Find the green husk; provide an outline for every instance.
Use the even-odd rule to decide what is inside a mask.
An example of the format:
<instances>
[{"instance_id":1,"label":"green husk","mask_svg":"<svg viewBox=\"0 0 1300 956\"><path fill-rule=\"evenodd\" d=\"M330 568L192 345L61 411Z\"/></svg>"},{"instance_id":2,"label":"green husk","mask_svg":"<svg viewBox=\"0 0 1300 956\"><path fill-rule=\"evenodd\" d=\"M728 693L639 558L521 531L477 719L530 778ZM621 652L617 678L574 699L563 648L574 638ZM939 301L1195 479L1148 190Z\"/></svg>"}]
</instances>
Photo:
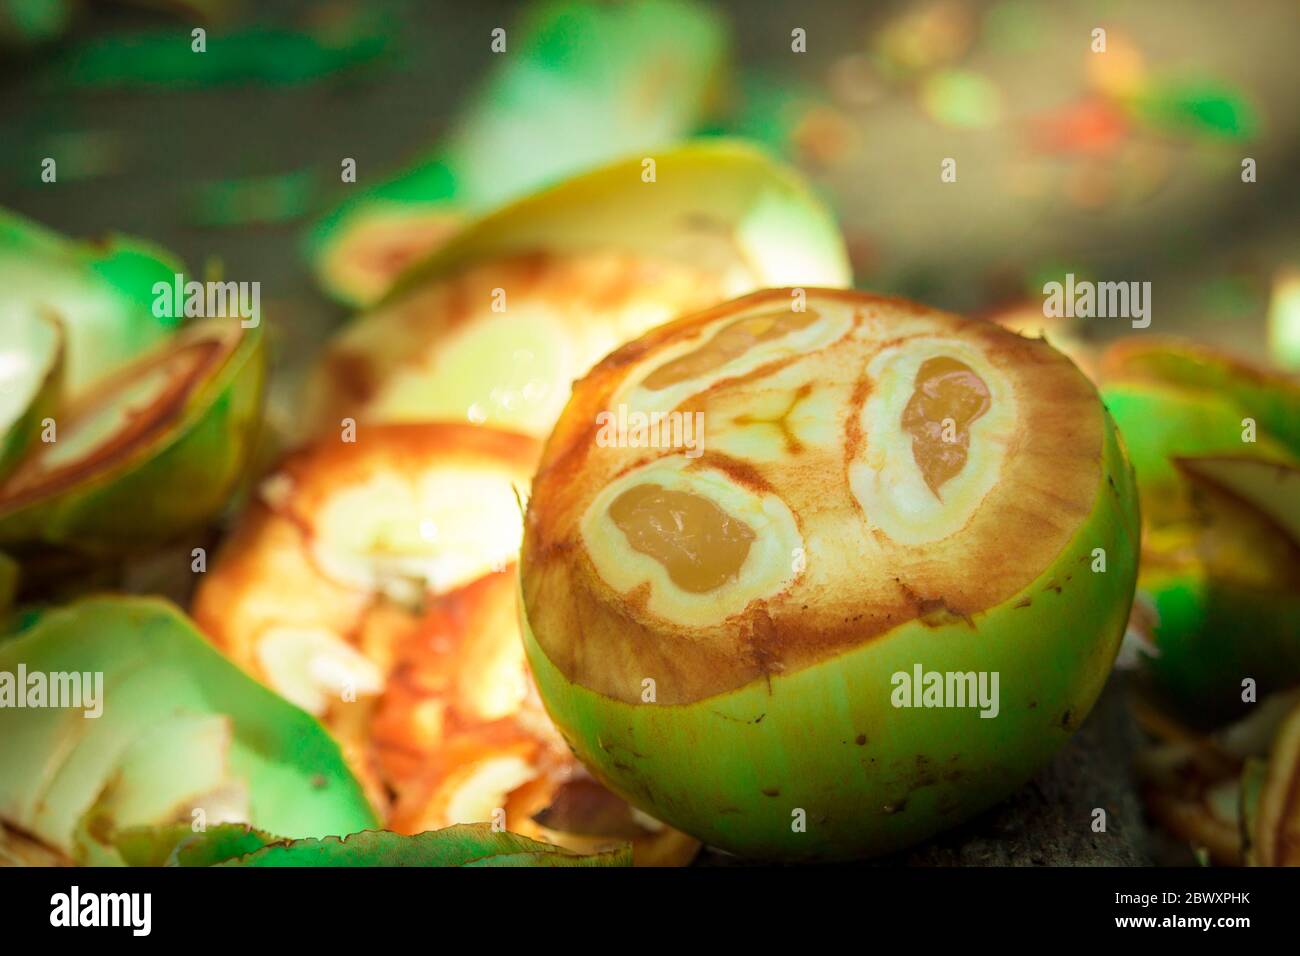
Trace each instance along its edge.
<instances>
[{"instance_id":1,"label":"green husk","mask_svg":"<svg viewBox=\"0 0 1300 956\"><path fill-rule=\"evenodd\" d=\"M307 239L308 254L326 292L352 305L369 304L382 294L388 277L348 275L348 269L377 241L385 223L418 217L452 221L470 218L547 183L617 158L668 144L697 128L710 106L727 55L728 37L717 13L688 0L637 0L616 6L584 0L561 0L532 6L520 24L507 30L507 47L487 81L453 123L451 133L411 167L349 199L318 223Z\"/></svg>"},{"instance_id":2,"label":"green husk","mask_svg":"<svg viewBox=\"0 0 1300 956\"><path fill-rule=\"evenodd\" d=\"M266 360L261 327L242 329L231 319L212 319L196 324L141 363L146 365L163 352L211 336L240 336L227 358L190 392L177 419L145 446L103 461L71 485L33 494L8 493L0 487L0 545L19 551L47 547L99 557L136 551L170 541L211 521L244 479L260 428L266 369ZM119 373L130 378L133 368Z\"/></svg>"},{"instance_id":3,"label":"green husk","mask_svg":"<svg viewBox=\"0 0 1300 956\"><path fill-rule=\"evenodd\" d=\"M0 459L0 483L10 474L40 435L43 421L54 414L60 398L64 361L63 335L59 323L47 316L37 313L19 313L8 325L0 325ZM25 377L22 365L28 362L34 363Z\"/></svg>"},{"instance_id":4,"label":"green husk","mask_svg":"<svg viewBox=\"0 0 1300 956\"><path fill-rule=\"evenodd\" d=\"M174 606L158 599L100 597L43 613L26 631L0 645L0 672L17 673L20 662L30 674L102 674L101 716L85 717L77 710L50 706L0 709L0 820L75 861L109 862L116 853L97 838L120 828L201 821L214 825L233 814L256 827L301 838L346 834L377 825L373 812L330 736L313 718L253 681L212 647Z\"/></svg>"},{"instance_id":5,"label":"green husk","mask_svg":"<svg viewBox=\"0 0 1300 956\"><path fill-rule=\"evenodd\" d=\"M1143 556L1139 585L1158 614L1153 631L1157 654L1149 659L1149 672L1183 712L1207 719L1226 717L1242 710L1242 681L1251 678L1262 695L1300 683L1300 522L1295 492L1300 460L1300 384L1286 376L1249 366L1196 343L1153 338L1117 344L1103 357L1103 397L1123 433L1137 473L1144 518Z\"/></svg>"},{"instance_id":6,"label":"green husk","mask_svg":"<svg viewBox=\"0 0 1300 956\"><path fill-rule=\"evenodd\" d=\"M182 264L159 247L115 234L93 241L72 241L12 212L0 208L0 314L0 325L11 325L39 314L56 318L62 324L66 351L65 389L73 396L163 342L180 323L177 318L153 315L154 283L161 281L171 284L175 275L184 271Z\"/></svg>"}]
</instances>

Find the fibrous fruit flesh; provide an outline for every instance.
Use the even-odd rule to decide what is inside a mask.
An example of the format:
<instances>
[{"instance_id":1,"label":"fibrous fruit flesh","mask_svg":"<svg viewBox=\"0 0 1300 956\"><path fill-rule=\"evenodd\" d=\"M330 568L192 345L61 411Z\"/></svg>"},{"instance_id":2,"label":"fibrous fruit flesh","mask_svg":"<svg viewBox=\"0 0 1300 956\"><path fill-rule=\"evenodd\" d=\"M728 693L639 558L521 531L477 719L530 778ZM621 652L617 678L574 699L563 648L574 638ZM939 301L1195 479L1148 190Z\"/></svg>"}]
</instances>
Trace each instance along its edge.
<instances>
[{"instance_id":1,"label":"fibrous fruit flesh","mask_svg":"<svg viewBox=\"0 0 1300 956\"><path fill-rule=\"evenodd\" d=\"M1079 725L1105 682L1128 617L1136 573L1139 517L1131 469L1093 385L1046 343L906 302L840 291L783 289L758 293L661 327L609 355L580 382L549 440L529 500L520 566L526 649L543 701L568 743L599 779L645 811L724 849L752 856L791 859L851 858L906 847L991 805L1028 778ZM645 433L614 441L602 427L616 408L627 414L700 416L702 440L687 448Z\"/></svg>"},{"instance_id":2,"label":"fibrous fruit flesh","mask_svg":"<svg viewBox=\"0 0 1300 956\"><path fill-rule=\"evenodd\" d=\"M589 852L623 840L634 842L638 863L683 861L694 854L694 842L652 820L636 817L626 804L591 781L565 748L540 706L524 658L515 603L515 562L522 530L520 504L540 449L525 436L465 424L361 426L353 443L328 438L288 456L269 477L200 586L194 616L218 647L259 680L321 719L341 743L346 755L390 829L411 834L460 823L495 822L500 811L509 830Z\"/></svg>"}]
</instances>

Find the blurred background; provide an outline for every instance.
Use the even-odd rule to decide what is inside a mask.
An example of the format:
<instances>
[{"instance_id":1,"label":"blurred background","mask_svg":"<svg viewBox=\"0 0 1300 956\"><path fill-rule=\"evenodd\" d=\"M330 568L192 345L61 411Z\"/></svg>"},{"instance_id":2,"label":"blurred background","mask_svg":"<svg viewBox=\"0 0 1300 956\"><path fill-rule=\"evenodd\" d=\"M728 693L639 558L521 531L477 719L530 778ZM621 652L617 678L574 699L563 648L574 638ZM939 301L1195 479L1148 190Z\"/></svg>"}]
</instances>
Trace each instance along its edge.
<instances>
[{"instance_id":1,"label":"blurred background","mask_svg":"<svg viewBox=\"0 0 1300 956\"><path fill-rule=\"evenodd\" d=\"M1228 4L1205 0L987 0L947 0L862 4L817 0L791 4L737 0L698 6L724 48L697 115L674 121L702 134L732 133L760 140L803 170L842 220L859 286L980 315L1041 306L1043 282L1064 277L1152 281L1153 331L1184 332L1261 358L1268 348L1268 311L1282 323L1300 262L1300 94L1295 55L1300 46L1300 5L1291 0ZM520 78L476 99L504 59L490 50L492 30L502 26L518 45L528 4L338 0L334 2L0 0L0 203L71 235L92 236L114 230L146 237L174 250L195 270L218 268L229 278L260 280L280 367L276 388L293 388L295 369L352 309L323 294L308 262L312 231L341 201L426 162L458 120L508 94L526 104L532 87ZM654 100L679 93L669 72L683 64L651 64L635 79L649 114L674 107ZM548 149L547 142L517 142L506 162L527 166ZM1129 334L1128 322L1094 319L1084 336ZM357 184L339 182L340 157L356 159ZM57 186L40 179L44 157L58 159ZM206 30L206 53L191 52L193 28ZM940 181L945 158L956 159L956 182ZM542 45L540 57L562 62L566 52ZM805 30L806 52L792 51L794 30ZM1242 182L1245 159L1254 160L1256 182ZM1094 52L1097 28L1105 29L1105 52Z\"/></svg>"}]
</instances>

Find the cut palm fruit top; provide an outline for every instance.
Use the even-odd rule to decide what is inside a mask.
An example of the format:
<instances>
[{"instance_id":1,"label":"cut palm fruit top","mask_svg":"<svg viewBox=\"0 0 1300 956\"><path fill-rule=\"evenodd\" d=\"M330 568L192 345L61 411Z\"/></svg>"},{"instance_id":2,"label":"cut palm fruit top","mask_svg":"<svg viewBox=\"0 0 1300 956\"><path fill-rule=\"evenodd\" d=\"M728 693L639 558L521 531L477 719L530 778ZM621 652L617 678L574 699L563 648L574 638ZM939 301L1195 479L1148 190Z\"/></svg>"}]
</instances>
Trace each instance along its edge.
<instances>
[{"instance_id":1,"label":"cut palm fruit top","mask_svg":"<svg viewBox=\"0 0 1300 956\"><path fill-rule=\"evenodd\" d=\"M770 285L847 286L849 273L845 251L832 217L794 173L743 144L713 140L666 150L655 157L654 181L647 182L640 158L617 163L516 202L469 227L431 259L405 273L383 303L344 330L328 347L312 389L311 418L319 430L335 429L344 417L364 421L415 421L437 419L494 425L540 437L546 435L567 399L572 381L619 344L682 313Z\"/></svg>"}]
</instances>

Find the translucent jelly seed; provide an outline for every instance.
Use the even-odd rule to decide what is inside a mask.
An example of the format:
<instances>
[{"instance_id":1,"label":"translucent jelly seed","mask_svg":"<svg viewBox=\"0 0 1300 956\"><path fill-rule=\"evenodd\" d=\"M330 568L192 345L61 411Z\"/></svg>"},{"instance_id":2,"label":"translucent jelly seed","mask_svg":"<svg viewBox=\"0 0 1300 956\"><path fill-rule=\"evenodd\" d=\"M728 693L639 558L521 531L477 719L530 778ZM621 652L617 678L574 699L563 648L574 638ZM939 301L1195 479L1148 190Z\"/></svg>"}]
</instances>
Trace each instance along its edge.
<instances>
[{"instance_id":1,"label":"translucent jelly seed","mask_svg":"<svg viewBox=\"0 0 1300 956\"><path fill-rule=\"evenodd\" d=\"M942 486L961 471L967 461L970 425L988 411L991 404L989 390L981 378L968 366L958 360L946 357L937 357L924 361L917 373L914 393L902 415L902 427L911 435L914 459L928 486L937 497Z\"/></svg>"},{"instance_id":2,"label":"translucent jelly seed","mask_svg":"<svg viewBox=\"0 0 1300 956\"><path fill-rule=\"evenodd\" d=\"M735 579L745 561L755 536L752 529L730 515L707 498L687 492L667 490L656 484L644 484L633 487L619 495L609 507L609 515L626 537L631 548L655 559L665 567L671 580L680 588L691 593L704 593Z\"/></svg>"},{"instance_id":3,"label":"translucent jelly seed","mask_svg":"<svg viewBox=\"0 0 1300 956\"><path fill-rule=\"evenodd\" d=\"M647 389L659 390L697 377L714 370L743 355L758 344L774 340L812 325L820 317L813 311L796 312L788 310L780 310L740 319L727 325L703 346L663 365L650 374L643 383Z\"/></svg>"}]
</instances>

